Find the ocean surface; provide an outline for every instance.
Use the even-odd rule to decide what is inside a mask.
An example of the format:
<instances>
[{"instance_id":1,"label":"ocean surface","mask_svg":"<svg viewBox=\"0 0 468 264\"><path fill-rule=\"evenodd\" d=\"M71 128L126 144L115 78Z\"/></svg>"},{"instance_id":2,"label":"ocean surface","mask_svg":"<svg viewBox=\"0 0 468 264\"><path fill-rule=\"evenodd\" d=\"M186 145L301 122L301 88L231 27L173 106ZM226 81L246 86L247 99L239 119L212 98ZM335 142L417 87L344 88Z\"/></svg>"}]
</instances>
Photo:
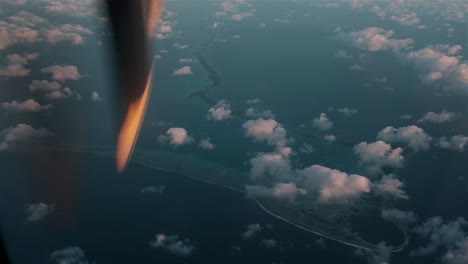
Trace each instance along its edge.
<instances>
[{"instance_id":1,"label":"ocean surface","mask_svg":"<svg viewBox=\"0 0 468 264\"><path fill-rule=\"evenodd\" d=\"M85 252L88 260L98 263L220 263L311 263L363 263L361 258L355 256L353 248L331 241L301 230L266 213L252 200L239 193L217 186L200 182L179 175L152 169L132 162L123 176L115 172L113 158L92 154L59 152L54 154L28 153L0 153L0 166L9 173L0 178L0 211L5 212L1 216L2 229L13 263L48 263L51 253L58 249L79 245ZM196 247L189 258L175 256L161 249L151 248L148 244L158 232L189 239ZM55 204L55 211L42 221L37 223L25 221L24 205L40 201ZM246 240L241 237L248 224L260 224L264 229L253 239ZM162 194L141 194L140 190L149 185L158 186L162 185L166 188ZM277 248L266 248L259 246L262 239L273 239L277 241ZM50 168L45 156L55 157L59 163L55 169Z\"/></svg>"}]
</instances>

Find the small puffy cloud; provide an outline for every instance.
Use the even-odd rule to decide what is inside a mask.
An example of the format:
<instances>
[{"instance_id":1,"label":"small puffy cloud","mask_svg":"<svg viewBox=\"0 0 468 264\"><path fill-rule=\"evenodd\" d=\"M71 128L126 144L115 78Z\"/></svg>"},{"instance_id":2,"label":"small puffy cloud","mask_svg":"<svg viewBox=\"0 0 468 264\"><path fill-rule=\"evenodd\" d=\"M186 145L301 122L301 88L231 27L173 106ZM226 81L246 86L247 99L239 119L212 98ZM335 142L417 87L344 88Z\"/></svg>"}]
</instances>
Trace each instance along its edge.
<instances>
[{"instance_id":1,"label":"small puffy cloud","mask_svg":"<svg viewBox=\"0 0 468 264\"><path fill-rule=\"evenodd\" d=\"M87 259L86 260L85 252L79 247L74 246L72 247L67 247L63 249L59 250L53 252L50 258L51 262L57 264L87 264L89 263Z\"/></svg>"},{"instance_id":2,"label":"small puffy cloud","mask_svg":"<svg viewBox=\"0 0 468 264\"><path fill-rule=\"evenodd\" d=\"M378 133L377 138L383 140L387 142L402 142L407 144L411 149L415 151L424 150L428 150L430 146L430 143L432 139L429 135L425 133L423 129L414 125L411 126L396 128L390 126L383 129Z\"/></svg>"},{"instance_id":3,"label":"small puffy cloud","mask_svg":"<svg viewBox=\"0 0 468 264\"><path fill-rule=\"evenodd\" d=\"M241 13L233 14L231 17L231 19L236 21L240 21L246 18L254 15L253 13L249 12L243 12L245 13Z\"/></svg>"},{"instance_id":4,"label":"small puffy cloud","mask_svg":"<svg viewBox=\"0 0 468 264\"><path fill-rule=\"evenodd\" d=\"M363 71L364 69L362 66L355 64L348 67L348 69L352 71Z\"/></svg>"},{"instance_id":5,"label":"small puffy cloud","mask_svg":"<svg viewBox=\"0 0 468 264\"><path fill-rule=\"evenodd\" d=\"M4 21L0 21L0 50L4 50L15 45L19 44L34 43L40 41L40 33L36 30L29 27L21 26L11 23Z\"/></svg>"},{"instance_id":6,"label":"small puffy cloud","mask_svg":"<svg viewBox=\"0 0 468 264\"><path fill-rule=\"evenodd\" d=\"M183 66L182 68L176 69L173 73L173 75L190 75L192 74L192 70L190 66Z\"/></svg>"},{"instance_id":7,"label":"small puffy cloud","mask_svg":"<svg viewBox=\"0 0 468 264\"><path fill-rule=\"evenodd\" d=\"M208 110L208 119L211 119L216 121L220 121L228 119L232 117L232 115L231 117L232 112L230 104L226 101L224 100L220 100L213 106Z\"/></svg>"},{"instance_id":8,"label":"small puffy cloud","mask_svg":"<svg viewBox=\"0 0 468 264\"><path fill-rule=\"evenodd\" d=\"M195 247L191 241L187 239L181 239L176 235L166 235L162 233L155 235L155 239L149 242L150 247L155 248L159 248L163 249L172 254L182 257L186 257L190 256L195 249Z\"/></svg>"},{"instance_id":9,"label":"small puffy cloud","mask_svg":"<svg viewBox=\"0 0 468 264\"><path fill-rule=\"evenodd\" d=\"M290 23L289 22L289 20L285 18L286 19L274 18L273 21L276 22L286 24Z\"/></svg>"},{"instance_id":10,"label":"small puffy cloud","mask_svg":"<svg viewBox=\"0 0 468 264\"><path fill-rule=\"evenodd\" d=\"M41 202L40 202L36 204L30 204L26 206L25 213L26 213L27 221L32 222L37 222L42 220L49 215L55 211L55 206L52 204L48 204Z\"/></svg>"},{"instance_id":11,"label":"small puffy cloud","mask_svg":"<svg viewBox=\"0 0 468 264\"><path fill-rule=\"evenodd\" d=\"M352 59L354 55L348 54L348 52L344 50L340 50L338 51L334 54L334 57L342 59Z\"/></svg>"},{"instance_id":12,"label":"small puffy cloud","mask_svg":"<svg viewBox=\"0 0 468 264\"><path fill-rule=\"evenodd\" d=\"M260 224L251 224L246 227L246 231L242 234L242 237L245 239L250 239L254 238L256 234L262 230L262 226L261 228Z\"/></svg>"},{"instance_id":13,"label":"small puffy cloud","mask_svg":"<svg viewBox=\"0 0 468 264\"><path fill-rule=\"evenodd\" d=\"M267 120L260 118L256 120L249 120L245 122L242 126L245 131L245 135L252 138L257 141L266 141L269 145L282 146L286 145L286 135L287 133L283 126L274 119L269 119Z\"/></svg>"},{"instance_id":14,"label":"small puffy cloud","mask_svg":"<svg viewBox=\"0 0 468 264\"><path fill-rule=\"evenodd\" d=\"M255 99L250 99L245 102L248 104L257 104L261 102L261 99L257 98L253 98Z\"/></svg>"},{"instance_id":15,"label":"small puffy cloud","mask_svg":"<svg viewBox=\"0 0 468 264\"><path fill-rule=\"evenodd\" d=\"M355 154L359 159L361 163L366 165L369 171L373 173L380 172L383 167L390 167L399 168L403 166L404 158L402 154L403 150L404 149L400 148L392 149L391 145L386 143L383 141L379 141L371 143L362 142L354 146L353 150Z\"/></svg>"},{"instance_id":16,"label":"small puffy cloud","mask_svg":"<svg viewBox=\"0 0 468 264\"><path fill-rule=\"evenodd\" d=\"M411 39L395 39L391 38L395 32L391 31L387 31L381 28L370 27L364 29L360 31L345 33L340 33L339 37L342 39L351 43L356 47L362 50L366 50L372 52L384 50L398 50L410 47L415 41Z\"/></svg>"},{"instance_id":17,"label":"small puffy cloud","mask_svg":"<svg viewBox=\"0 0 468 264\"><path fill-rule=\"evenodd\" d=\"M180 63L191 63L194 61L190 58L182 58L177 61Z\"/></svg>"},{"instance_id":18,"label":"small puffy cloud","mask_svg":"<svg viewBox=\"0 0 468 264\"><path fill-rule=\"evenodd\" d=\"M413 116L411 115L400 115L401 120L402 119L404 119L408 120L413 118Z\"/></svg>"},{"instance_id":19,"label":"small puffy cloud","mask_svg":"<svg viewBox=\"0 0 468 264\"><path fill-rule=\"evenodd\" d=\"M96 91L92 91L91 96L91 100L94 102L98 102L103 100L103 99Z\"/></svg>"},{"instance_id":20,"label":"small puffy cloud","mask_svg":"<svg viewBox=\"0 0 468 264\"><path fill-rule=\"evenodd\" d=\"M171 45L177 49L186 49L190 47L186 44L174 43L175 44Z\"/></svg>"},{"instance_id":21,"label":"small puffy cloud","mask_svg":"<svg viewBox=\"0 0 468 264\"><path fill-rule=\"evenodd\" d=\"M210 150L214 149L216 146L216 145L212 143L210 138L208 137L209 138L202 139L199 144L199 146L201 149Z\"/></svg>"},{"instance_id":22,"label":"small puffy cloud","mask_svg":"<svg viewBox=\"0 0 468 264\"><path fill-rule=\"evenodd\" d=\"M297 171L301 188L304 188L309 194L314 193L318 193L319 201L325 203L343 203L349 201L350 199L359 197L362 193L369 193L371 190L371 183L367 177L354 174L348 174L344 172L319 165L313 165L304 169Z\"/></svg>"},{"instance_id":23,"label":"small puffy cloud","mask_svg":"<svg viewBox=\"0 0 468 264\"><path fill-rule=\"evenodd\" d=\"M461 135L456 135L449 138L445 137L441 137L439 140L439 146L440 148L456 150L462 152L464 151L466 146L467 146L468 141L468 137Z\"/></svg>"},{"instance_id":24,"label":"small puffy cloud","mask_svg":"<svg viewBox=\"0 0 468 264\"><path fill-rule=\"evenodd\" d=\"M52 79L60 81L73 80L78 80L82 77L79 72L77 67L69 65L65 66L54 65L46 68L41 69L42 74L43 73L51 73L52 75Z\"/></svg>"},{"instance_id":25,"label":"small puffy cloud","mask_svg":"<svg viewBox=\"0 0 468 264\"><path fill-rule=\"evenodd\" d=\"M275 119L275 115L271 110L267 110L259 111L252 107L251 107L247 109L245 115L250 118L258 118L271 119Z\"/></svg>"},{"instance_id":26,"label":"small puffy cloud","mask_svg":"<svg viewBox=\"0 0 468 264\"><path fill-rule=\"evenodd\" d=\"M7 65L4 67L0 67L0 76L11 77L20 77L27 76L29 75L31 71L25 67L31 60L35 60L39 57L39 53L26 53L22 55L18 54L13 54L7 55Z\"/></svg>"},{"instance_id":27,"label":"small puffy cloud","mask_svg":"<svg viewBox=\"0 0 468 264\"><path fill-rule=\"evenodd\" d=\"M157 186L149 186L143 187L140 191L140 193L145 194L163 194L165 190L165 186L164 185L161 185Z\"/></svg>"},{"instance_id":28,"label":"small puffy cloud","mask_svg":"<svg viewBox=\"0 0 468 264\"><path fill-rule=\"evenodd\" d=\"M266 248L274 248L278 246L278 244L276 240L272 239L264 239L260 241L260 246Z\"/></svg>"},{"instance_id":29,"label":"small puffy cloud","mask_svg":"<svg viewBox=\"0 0 468 264\"><path fill-rule=\"evenodd\" d=\"M315 150L312 145L311 145L307 143L303 143L299 149L300 152L307 154L309 154L315 151Z\"/></svg>"},{"instance_id":30,"label":"small puffy cloud","mask_svg":"<svg viewBox=\"0 0 468 264\"><path fill-rule=\"evenodd\" d=\"M373 184L373 189L376 194L381 196L386 197L397 199L409 199L409 198L406 193L402 190L403 184L403 183L392 175L388 175L384 175L379 182Z\"/></svg>"},{"instance_id":31,"label":"small puffy cloud","mask_svg":"<svg viewBox=\"0 0 468 264\"><path fill-rule=\"evenodd\" d=\"M285 199L290 201L294 201L298 195L305 195L307 192L303 189L297 187L295 183L290 182L288 183L277 183L274 187L270 188L260 185L247 185L246 190L247 194L254 197L274 197L280 199Z\"/></svg>"},{"instance_id":32,"label":"small puffy cloud","mask_svg":"<svg viewBox=\"0 0 468 264\"><path fill-rule=\"evenodd\" d=\"M85 1L81 0L68 0L66 1L46 1L45 3L44 10L48 13L53 13L57 15L71 16L82 17L88 17L94 15L98 7L97 3L100 1L88 0Z\"/></svg>"},{"instance_id":33,"label":"small puffy cloud","mask_svg":"<svg viewBox=\"0 0 468 264\"><path fill-rule=\"evenodd\" d=\"M4 111L9 112L39 112L48 110L52 108L52 104L42 105L33 99L29 99L22 102L19 102L14 100L11 102L3 102L1 105Z\"/></svg>"},{"instance_id":34,"label":"small puffy cloud","mask_svg":"<svg viewBox=\"0 0 468 264\"><path fill-rule=\"evenodd\" d=\"M337 111L345 115L346 116L352 116L358 113L358 110L353 108L339 108Z\"/></svg>"},{"instance_id":35,"label":"small puffy cloud","mask_svg":"<svg viewBox=\"0 0 468 264\"><path fill-rule=\"evenodd\" d=\"M336 141L336 136L332 134L326 134L328 135L324 135L323 138L326 141L332 143Z\"/></svg>"},{"instance_id":36,"label":"small puffy cloud","mask_svg":"<svg viewBox=\"0 0 468 264\"><path fill-rule=\"evenodd\" d=\"M333 122L329 120L326 114L325 113L321 113L320 115L312 120L312 124L314 128L324 131L324 130L328 130L332 128L333 126Z\"/></svg>"},{"instance_id":37,"label":"small puffy cloud","mask_svg":"<svg viewBox=\"0 0 468 264\"><path fill-rule=\"evenodd\" d=\"M65 24L60 27L50 29L45 32L45 37L47 42L53 44L60 42L68 41L73 45L78 45L82 44L85 40L84 36L92 33L90 29L87 28L80 25Z\"/></svg>"},{"instance_id":38,"label":"small puffy cloud","mask_svg":"<svg viewBox=\"0 0 468 264\"><path fill-rule=\"evenodd\" d=\"M388 221L392 221L405 225L414 224L418 222L418 218L416 214L414 212L404 211L396 209L384 209L381 211L381 215L383 219Z\"/></svg>"},{"instance_id":39,"label":"small puffy cloud","mask_svg":"<svg viewBox=\"0 0 468 264\"><path fill-rule=\"evenodd\" d=\"M449 122L454 120L456 116L455 113L447 111L448 110L443 109L440 113L430 112L426 113L422 118L417 121L419 122L423 122L440 123Z\"/></svg>"},{"instance_id":40,"label":"small puffy cloud","mask_svg":"<svg viewBox=\"0 0 468 264\"><path fill-rule=\"evenodd\" d=\"M25 124L17 124L16 127L11 127L0 131L0 151L4 150L15 149L17 146L30 143L38 143L45 139L45 138L53 136L54 134L48 130L44 128L36 129L29 125Z\"/></svg>"},{"instance_id":41,"label":"small puffy cloud","mask_svg":"<svg viewBox=\"0 0 468 264\"><path fill-rule=\"evenodd\" d=\"M158 139L160 143L164 143L168 142L168 143L177 147L180 146L193 143L194 139L188 134L187 130L183 128L173 127L174 128L169 128L166 133L166 135L161 135Z\"/></svg>"}]
</instances>

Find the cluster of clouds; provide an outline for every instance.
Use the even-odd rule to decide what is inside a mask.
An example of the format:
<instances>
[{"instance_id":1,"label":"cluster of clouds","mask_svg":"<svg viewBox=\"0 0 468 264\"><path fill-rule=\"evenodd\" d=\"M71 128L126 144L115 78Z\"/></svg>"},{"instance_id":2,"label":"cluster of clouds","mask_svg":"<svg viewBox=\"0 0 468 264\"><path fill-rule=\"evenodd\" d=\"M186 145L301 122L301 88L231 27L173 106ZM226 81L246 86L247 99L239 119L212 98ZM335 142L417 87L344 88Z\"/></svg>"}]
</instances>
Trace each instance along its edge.
<instances>
[{"instance_id":1,"label":"cluster of clouds","mask_svg":"<svg viewBox=\"0 0 468 264\"><path fill-rule=\"evenodd\" d=\"M13 112L14 113L35 112L39 112L48 110L52 109L52 104L42 105L33 99L27 99L26 101L20 102L14 100L10 102L4 102L0 104L2 109L6 112L9 113Z\"/></svg>"},{"instance_id":2,"label":"cluster of clouds","mask_svg":"<svg viewBox=\"0 0 468 264\"><path fill-rule=\"evenodd\" d=\"M405 160L403 154L404 148L408 148L414 152L428 150L430 146L432 139L423 129L414 125L396 128L390 126L383 129L377 134L377 141L369 143L367 142L362 142L354 146L353 150L360 163L364 166L371 175L381 175L388 169L396 170L403 167ZM373 183L373 189L376 195L382 196L386 198L399 199L409 199L408 195L403 190L404 184L393 174L382 175L381 179ZM402 147L393 148L391 143L402 144Z\"/></svg>"},{"instance_id":3,"label":"cluster of clouds","mask_svg":"<svg viewBox=\"0 0 468 264\"><path fill-rule=\"evenodd\" d=\"M424 25L423 26L421 17L436 17L437 20L444 20L450 22L456 22L461 23L466 22L466 3L462 0L458 0L435 2L429 2L422 0L410 0L380 1L358 0L349 1L345 0L338 0L333 2L319 2L310 4L313 6L325 8L348 8L371 12L381 19L384 20L395 22L402 26L411 26L420 29L424 29L428 27Z\"/></svg>"},{"instance_id":4,"label":"cluster of clouds","mask_svg":"<svg viewBox=\"0 0 468 264\"><path fill-rule=\"evenodd\" d=\"M44 2L42 8L48 13L59 15L68 16L85 17L89 17L95 15L99 7L100 1L98 0L61 0L63 1L57 0L48 1Z\"/></svg>"},{"instance_id":5,"label":"cluster of clouds","mask_svg":"<svg viewBox=\"0 0 468 264\"><path fill-rule=\"evenodd\" d=\"M83 77L79 72L78 68L76 66L70 65L60 66L62 65L56 65L48 67L41 69L42 74L43 73L50 73L53 80L62 81L62 82L68 80L78 80Z\"/></svg>"},{"instance_id":6,"label":"cluster of clouds","mask_svg":"<svg viewBox=\"0 0 468 264\"><path fill-rule=\"evenodd\" d=\"M448 111L444 109L439 113L431 112L426 113L422 118L417 121L419 122L423 122L438 123L442 123L449 122L455 120L456 116L456 114Z\"/></svg>"},{"instance_id":7,"label":"cluster of clouds","mask_svg":"<svg viewBox=\"0 0 468 264\"><path fill-rule=\"evenodd\" d=\"M175 27L177 23L174 21L169 20L172 19L177 15L175 13L169 10L165 9L163 12L162 17L158 22L158 26L156 32L151 36L159 40L167 39L172 37L176 37L178 36L180 32L175 30Z\"/></svg>"},{"instance_id":8,"label":"cluster of clouds","mask_svg":"<svg viewBox=\"0 0 468 264\"><path fill-rule=\"evenodd\" d=\"M45 31L44 36L47 42L51 44L55 44L59 42L69 42L73 45L80 45L84 43L85 39L85 35L89 35L93 32L88 28L84 27L80 25L66 24L61 26Z\"/></svg>"},{"instance_id":9,"label":"cluster of clouds","mask_svg":"<svg viewBox=\"0 0 468 264\"><path fill-rule=\"evenodd\" d=\"M398 39L390 38L394 35L394 31L387 31L381 28L374 27L370 27L358 31L345 33L340 31L338 35L339 38L351 43L354 46L362 50L373 52L385 50L391 50L398 51L402 49L407 49L411 47L414 42L414 40L408 38L406 39Z\"/></svg>"},{"instance_id":10,"label":"cluster of clouds","mask_svg":"<svg viewBox=\"0 0 468 264\"><path fill-rule=\"evenodd\" d=\"M389 126L383 129L378 133L377 138L386 142L395 143L404 143L408 145L408 147L414 151L428 150L430 146L430 143L432 139L423 129L414 125L409 126L396 128Z\"/></svg>"},{"instance_id":11,"label":"cluster of clouds","mask_svg":"<svg viewBox=\"0 0 468 264\"><path fill-rule=\"evenodd\" d=\"M247 193L255 197L272 197L294 201L296 197L308 194L313 196L317 196L320 202L343 202L350 198L354 198L365 192L370 192L371 185L369 180L365 177L358 175L349 175L346 173L319 165L315 165L299 170L293 169L288 158L282 155L275 153L263 153L251 159L251 173L253 181L263 183L262 185L250 185L246 186Z\"/></svg>"},{"instance_id":12,"label":"cluster of clouds","mask_svg":"<svg viewBox=\"0 0 468 264\"><path fill-rule=\"evenodd\" d=\"M362 142L354 146L353 150L355 154L359 159L362 164L366 165L370 173L377 173L382 172L382 169L387 167L394 168L399 168L403 167L404 162L403 149L399 147L394 149L393 150L391 145L383 141L380 140L373 143Z\"/></svg>"},{"instance_id":13,"label":"cluster of clouds","mask_svg":"<svg viewBox=\"0 0 468 264\"><path fill-rule=\"evenodd\" d=\"M163 249L172 254L182 257L186 257L190 256L195 249L195 247L191 241L187 239L181 239L176 235L166 235L162 233L155 235L155 239L149 242L149 246L153 248L159 248Z\"/></svg>"},{"instance_id":14,"label":"cluster of clouds","mask_svg":"<svg viewBox=\"0 0 468 264\"><path fill-rule=\"evenodd\" d=\"M440 217L432 217L413 230L422 238L428 239L427 245L422 246L410 252L412 256L425 256L434 254L441 250L445 252L441 259L442 263L449 264L458 264L467 263L468 259L468 234L464 231L468 225L467 221L463 218L458 218L453 221L445 221Z\"/></svg>"},{"instance_id":15,"label":"cluster of clouds","mask_svg":"<svg viewBox=\"0 0 468 264\"><path fill-rule=\"evenodd\" d=\"M444 149L448 149L455 150L462 152L464 151L467 145L468 141L468 137L461 135L454 135L456 136L448 137L441 137L439 140L439 147Z\"/></svg>"},{"instance_id":16,"label":"cluster of clouds","mask_svg":"<svg viewBox=\"0 0 468 264\"><path fill-rule=\"evenodd\" d=\"M84 43L87 35L93 34L92 30L83 26L76 24L65 24L57 26L54 26L46 19L25 11L20 11L10 16L4 20L0 20L0 50L4 50L20 44L28 44L40 42L45 42L53 45L59 42L69 42L73 45L80 45ZM67 6L72 2L77 2L75 1L70 1ZM61 2L62 4L69 1ZM52 2L59 2L57 1L49 1Z\"/></svg>"},{"instance_id":17,"label":"cluster of clouds","mask_svg":"<svg viewBox=\"0 0 468 264\"><path fill-rule=\"evenodd\" d=\"M367 193L371 193L389 199L409 199L403 190L404 184L393 174L382 175L382 177L374 181L362 175L348 173L321 165L313 165L303 168L296 168L291 161L292 148L288 146L289 142L285 128L273 118L267 120L260 118L255 120L248 120L243 125L245 135L257 142L262 142L275 147L275 152L259 153L250 160L250 172L252 183L246 186L246 192L253 197L272 197L290 202L294 202L303 197L307 199L311 198L315 201L322 204L346 204ZM371 174L381 174L385 168L400 168L404 165L403 148L399 147L394 148L382 139L372 143L362 142L356 145L353 149L361 164L365 165ZM426 140L421 140L420 137L428 136L423 132L410 128L384 129L378 136L390 141L407 143L409 147L418 150L425 147ZM309 145L303 145L299 150L304 153L312 153L313 147ZM325 140L332 142L337 138L333 135L325 135ZM326 116L322 116L322 123Z\"/></svg>"},{"instance_id":18,"label":"cluster of clouds","mask_svg":"<svg viewBox=\"0 0 468 264\"><path fill-rule=\"evenodd\" d=\"M235 1L226 1L222 2L219 4L219 8L215 15L215 17L220 18L227 18L234 21L240 21L245 19L254 15L256 11L252 4L247 2L243 0L237 0Z\"/></svg>"},{"instance_id":19,"label":"cluster of clouds","mask_svg":"<svg viewBox=\"0 0 468 264\"><path fill-rule=\"evenodd\" d=\"M445 44L437 45L431 45L418 50L413 50L414 40L409 38L405 39L393 39L394 32L385 30L381 28L370 27L354 32L343 32L340 28L338 31L338 38L347 42L359 49L371 52L375 52L385 50L392 50L396 56L405 62L413 66L419 74L419 77L423 83L433 85L445 91L468 95L468 67L466 62L460 54L462 47L461 45L449 45ZM346 57L347 53L343 51L339 51L335 56ZM362 70L362 66L354 65L349 68L352 70Z\"/></svg>"},{"instance_id":20,"label":"cluster of clouds","mask_svg":"<svg viewBox=\"0 0 468 264\"><path fill-rule=\"evenodd\" d=\"M28 87L31 92L36 93L40 93L44 99L51 100L66 99L64 98L76 97L78 101L81 99L81 95L75 91L68 87L62 87L62 84L56 81L38 80L32 80Z\"/></svg>"},{"instance_id":21,"label":"cluster of clouds","mask_svg":"<svg viewBox=\"0 0 468 264\"><path fill-rule=\"evenodd\" d=\"M32 60L36 60L40 56L39 53L25 53L23 54L13 54L7 55L7 61L6 66L0 66L0 76L9 77L22 77L30 75L31 70L24 67L29 64Z\"/></svg>"},{"instance_id":22,"label":"cluster of clouds","mask_svg":"<svg viewBox=\"0 0 468 264\"><path fill-rule=\"evenodd\" d=\"M449 91L462 94L468 94L468 65L461 55L456 55L461 51L462 47L459 45L437 45L433 46L429 46L420 50L412 51L404 55L404 59L413 65L415 69L419 72L419 76L423 83L439 86L443 89Z\"/></svg>"},{"instance_id":23,"label":"cluster of clouds","mask_svg":"<svg viewBox=\"0 0 468 264\"><path fill-rule=\"evenodd\" d=\"M195 142L195 140L188 132L185 128L177 127L172 127L167 130L165 134L158 136L158 142L162 144L168 144L173 146L178 147L191 144ZM204 150L212 150L217 146L211 142L211 137L206 137L208 138L201 139L198 145L198 147Z\"/></svg>"},{"instance_id":24,"label":"cluster of clouds","mask_svg":"<svg viewBox=\"0 0 468 264\"><path fill-rule=\"evenodd\" d=\"M43 128L36 129L29 125L25 124L18 124L14 127L10 127L0 131L0 151L13 150L25 144L31 145L40 143L47 138L54 136L54 134L47 129Z\"/></svg>"},{"instance_id":25,"label":"cluster of clouds","mask_svg":"<svg viewBox=\"0 0 468 264\"><path fill-rule=\"evenodd\" d=\"M28 89L32 92L44 92L46 98L51 99L55 97L56 96L53 96L54 92L59 91L59 93L62 93L61 86L61 84L55 81L37 80L33 80L30 84ZM67 92L71 92L70 88L65 88Z\"/></svg>"}]
</instances>

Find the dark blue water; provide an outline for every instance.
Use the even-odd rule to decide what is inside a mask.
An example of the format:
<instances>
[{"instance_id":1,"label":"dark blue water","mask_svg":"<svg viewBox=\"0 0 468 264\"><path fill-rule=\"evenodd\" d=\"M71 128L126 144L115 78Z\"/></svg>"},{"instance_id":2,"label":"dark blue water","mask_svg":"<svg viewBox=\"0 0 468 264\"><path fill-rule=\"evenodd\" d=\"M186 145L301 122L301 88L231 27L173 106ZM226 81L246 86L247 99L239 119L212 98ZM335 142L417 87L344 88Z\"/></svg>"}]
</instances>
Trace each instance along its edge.
<instances>
[{"instance_id":1,"label":"dark blue water","mask_svg":"<svg viewBox=\"0 0 468 264\"><path fill-rule=\"evenodd\" d=\"M245 198L242 194L212 185L198 182L178 175L159 171L131 163L124 175L115 174L113 158L89 154L58 153L49 155L38 153L1 153L0 165L7 174L3 174L0 181L1 201L1 214L2 228L13 263L47 263L52 252L68 246L79 246L84 250L89 259L101 263L220 263L270 263L274 262L291 263L363 263L363 259L355 256L352 248L327 240L325 249L317 244L318 237L278 220L260 209L254 201ZM189 258L175 256L161 249L153 249L147 245L157 232L189 239L197 247ZM41 221L32 223L26 221L24 205L41 201L55 204L57 210ZM254 239L246 241L240 237L248 225L253 223L263 225L263 230ZM141 195L140 189L149 185L165 185L164 194ZM262 239L274 239L279 243L276 248L269 249L259 246ZM232 250L233 246L240 246L240 252Z\"/></svg>"}]
</instances>

